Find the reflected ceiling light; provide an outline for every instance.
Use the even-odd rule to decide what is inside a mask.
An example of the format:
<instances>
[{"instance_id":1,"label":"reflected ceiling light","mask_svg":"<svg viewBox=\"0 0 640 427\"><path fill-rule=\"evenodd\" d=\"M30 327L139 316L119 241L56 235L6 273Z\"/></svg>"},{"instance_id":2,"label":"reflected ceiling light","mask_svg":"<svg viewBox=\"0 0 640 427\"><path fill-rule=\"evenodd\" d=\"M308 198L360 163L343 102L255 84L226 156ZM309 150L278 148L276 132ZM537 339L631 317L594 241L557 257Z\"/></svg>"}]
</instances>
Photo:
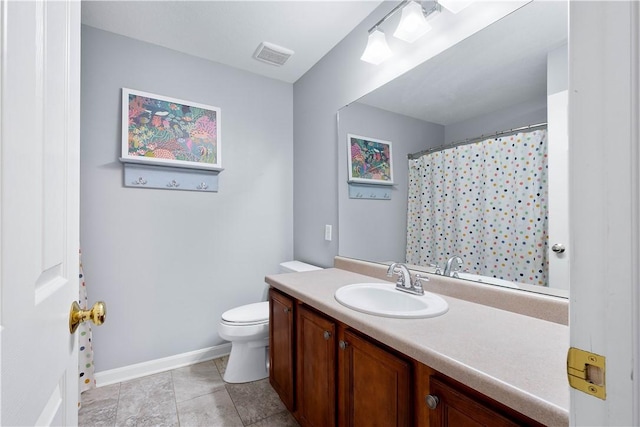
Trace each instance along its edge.
<instances>
[{"instance_id":1,"label":"reflected ceiling light","mask_svg":"<svg viewBox=\"0 0 640 427\"><path fill-rule=\"evenodd\" d=\"M427 21L423 9L423 7L414 1L409 1L402 9L402 13L400 22L393 36L407 42L412 43L431 29L431 27Z\"/></svg>"},{"instance_id":2,"label":"reflected ceiling light","mask_svg":"<svg viewBox=\"0 0 640 427\"><path fill-rule=\"evenodd\" d=\"M393 55L393 53L387 44L384 32L374 27L376 29L369 34L367 45L363 54L360 59L367 62L377 65L381 63Z\"/></svg>"},{"instance_id":3,"label":"reflected ceiling light","mask_svg":"<svg viewBox=\"0 0 640 427\"><path fill-rule=\"evenodd\" d=\"M455 14L456 14L474 2L476 0L438 0L438 3L443 7Z\"/></svg>"},{"instance_id":4,"label":"reflected ceiling light","mask_svg":"<svg viewBox=\"0 0 640 427\"><path fill-rule=\"evenodd\" d=\"M393 55L393 53L387 44L384 33L379 28L387 19L394 15L397 11L402 10L402 14L400 22L394 34L394 36L407 42L412 43L431 29L431 27L426 19L435 12L440 12L441 8L438 1L433 1L434 5L430 10L426 11L419 2L412 0L403 0L373 26L369 30L369 35L367 45L363 54L361 60L377 65L384 61Z\"/></svg>"}]
</instances>

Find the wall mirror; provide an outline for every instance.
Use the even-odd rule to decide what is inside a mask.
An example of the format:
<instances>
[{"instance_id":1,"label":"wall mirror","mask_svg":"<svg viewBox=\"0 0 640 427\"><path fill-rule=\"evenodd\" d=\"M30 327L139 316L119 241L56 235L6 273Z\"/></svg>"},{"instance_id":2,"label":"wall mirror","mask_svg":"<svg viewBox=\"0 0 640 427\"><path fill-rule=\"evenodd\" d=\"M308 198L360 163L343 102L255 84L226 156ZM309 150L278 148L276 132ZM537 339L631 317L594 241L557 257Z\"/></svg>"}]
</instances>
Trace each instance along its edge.
<instances>
[{"instance_id":1,"label":"wall mirror","mask_svg":"<svg viewBox=\"0 0 640 427\"><path fill-rule=\"evenodd\" d=\"M339 255L382 263L404 261L431 273L444 270L448 259L458 255L463 263L454 267L459 278L568 297L569 275L569 251L558 250L568 243L568 176L567 165L568 143L567 124L568 4L562 1L529 3L505 17L338 111L339 213ZM355 197L348 183L348 160L353 154L349 134L393 142L394 183L386 199ZM475 152L466 152L452 160L454 146L475 147L492 140L493 145L509 145L513 140L531 139L532 135L539 139L531 141L528 150L544 161L530 164L529 153L488 153L482 162L493 162L495 157L518 157L528 168L507 173L481 176L475 171L471 183L449 182L450 168L471 169L467 162ZM440 209L448 221L441 228L463 232L470 222L488 222L483 229L498 228L498 234L482 232L472 244L450 245L445 251L435 247L435 236L416 244L408 230L425 226L415 224L416 206L408 206L408 200L437 186L445 188L422 205L431 207L430 216ZM421 191L409 190L417 178L411 175L409 154L420 160L422 151L432 151L440 156L436 168L429 169L429 183ZM467 213L474 209L448 197L455 191L463 193L482 210L504 209L505 222L495 226L496 219L468 218ZM516 213L507 213L512 207L492 205L493 197L508 198L517 185L532 180L541 188L513 202L522 204ZM502 267L519 257L522 250L538 254L537 261L522 261L529 266L503 274ZM493 255L488 260L477 261L469 250L478 252L475 241ZM413 252L430 245L429 255L417 261L408 255L408 242ZM476 188L479 183L489 184L503 192L490 197L485 189ZM531 229L543 229L543 236L530 240ZM494 169L506 167L495 163ZM479 190L483 194L468 194Z\"/></svg>"}]
</instances>

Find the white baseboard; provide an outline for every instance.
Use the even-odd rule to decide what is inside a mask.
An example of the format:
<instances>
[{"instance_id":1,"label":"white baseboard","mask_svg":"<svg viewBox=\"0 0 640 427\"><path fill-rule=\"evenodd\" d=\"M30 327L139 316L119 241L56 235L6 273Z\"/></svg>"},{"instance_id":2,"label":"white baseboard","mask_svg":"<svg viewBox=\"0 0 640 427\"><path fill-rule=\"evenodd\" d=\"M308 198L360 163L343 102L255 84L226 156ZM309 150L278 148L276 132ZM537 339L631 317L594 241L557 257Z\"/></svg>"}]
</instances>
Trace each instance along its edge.
<instances>
[{"instance_id":1,"label":"white baseboard","mask_svg":"<svg viewBox=\"0 0 640 427\"><path fill-rule=\"evenodd\" d=\"M170 370L221 357L229 354L231 349L231 343L227 343L216 346L149 361L95 373L96 386L101 387L149 375Z\"/></svg>"}]
</instances>

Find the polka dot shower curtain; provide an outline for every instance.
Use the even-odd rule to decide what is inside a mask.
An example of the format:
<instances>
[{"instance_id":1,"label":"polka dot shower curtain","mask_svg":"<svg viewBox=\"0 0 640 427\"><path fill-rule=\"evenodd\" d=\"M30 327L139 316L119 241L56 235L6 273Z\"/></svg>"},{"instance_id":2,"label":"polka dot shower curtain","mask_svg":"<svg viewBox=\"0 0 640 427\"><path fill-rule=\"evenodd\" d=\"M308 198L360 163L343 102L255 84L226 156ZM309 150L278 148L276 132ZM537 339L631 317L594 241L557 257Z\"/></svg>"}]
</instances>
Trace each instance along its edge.
<instances>
[{"instance_id":1,"label":"polka dot shower curtain","mask_svg":"<svg viewBox=\"0 0 640 427\"><path fill-rule=\"evenodd\" d=\"M95 387L92 341L92 330L89 321L80 323L77 331L79 339L79 353L78 357L79 369L79 389L80 393L87 390ZM88 300L85 280L81 256L81 251L80 253L79 280L80 284L79 297L79 303L82 309L88 309Z\"/></svg>"},{"instance_id":2,"label":"polka dot shower curtain","mask_svg":"<svg viewBox=\"0 0 640 427\"><path fill-rule=\"evenodd\" d=\"M424 265L435 263L442 267L450 256L458 255L463 258L463 270L471 273L523 283L548 286L548 165L546 128L494 138L431 153L409 161L408 219L406 261L411 264Z\"/></svg>"}]
</instances>

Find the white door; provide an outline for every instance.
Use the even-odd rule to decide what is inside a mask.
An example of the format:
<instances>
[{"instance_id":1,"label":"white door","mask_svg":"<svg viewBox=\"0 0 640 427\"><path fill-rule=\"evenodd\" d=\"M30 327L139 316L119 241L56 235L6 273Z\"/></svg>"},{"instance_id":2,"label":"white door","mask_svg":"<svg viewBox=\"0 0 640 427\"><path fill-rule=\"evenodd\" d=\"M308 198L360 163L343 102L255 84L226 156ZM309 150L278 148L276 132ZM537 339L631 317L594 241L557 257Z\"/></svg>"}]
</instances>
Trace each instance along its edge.
<instances>
[{"instance_id":1,"label":"white door","mask_svg":"<svg viewBox=\"0 0 640 427\"><path fill-rule=\"evenodd\" d=\"M78 296L80 62L80 1L2 1L0 11L2 55L0 104L1 112L0 190L1 204L0 210L1 364L1 425L77 425L78 370L77 365L77 337L69 332L68 320L70 305Z\"/></svg>"},{"instance_id":2,"label":"white door","mask_svg":"<svg viewBox=\"0 0 640 427\"><path fill-rule=\"evenodd\" d=\"M571 234L570 345L606 357L606 401L576 390L571 390L571 424L579 426L637 426L640 422L639 351L640 245L640 146L639 142L640 104L640 3L636 1L570 1L570 75L569 79L570 127L570 204Z\"/></svg>"}]
</instances>

